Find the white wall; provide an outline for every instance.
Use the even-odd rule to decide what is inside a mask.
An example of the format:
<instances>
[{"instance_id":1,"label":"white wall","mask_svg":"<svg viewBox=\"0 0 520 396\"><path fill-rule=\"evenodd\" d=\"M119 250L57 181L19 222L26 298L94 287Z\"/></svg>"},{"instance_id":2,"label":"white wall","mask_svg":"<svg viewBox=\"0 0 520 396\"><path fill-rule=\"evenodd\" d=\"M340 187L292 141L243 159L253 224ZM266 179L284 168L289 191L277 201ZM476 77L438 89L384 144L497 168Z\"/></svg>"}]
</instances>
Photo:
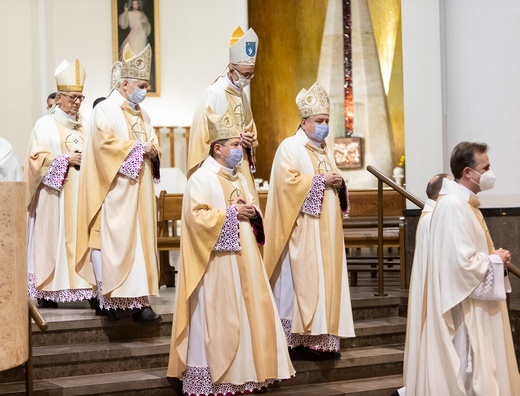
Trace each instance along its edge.
<instances>
[{"instance_id":1,"label":"white wall","mask_svg":"<svg viewBox=\"0 0 520 396\"><path fill-rule=\"evenodd\" d=\"M488 142L491 166L497 176L496 188L480 195L483 206L520 206L520 174L514 161L519 156L518 110L520 106L520 74L517 69L520 62L520 53L517 49L520 41L520 2L513 0L490 2L486 0L402 0L406 151L407 169L407 189L423 198L427 180L436 173L444 171L449 172L449 156L454 146L462 140Z\"/></svg>"},{"instance_id":2,"label":"white wall","mask_svg":"<svg viewBox=\"0 0 520 396\"><path fill-rule=\"evenodd\" d=\"M4 42L2 59L7 61L0 62L0 81L5 93L0 98L0 107L4 125L0 135L12 142L20 162L25 162L27 140L35 121L45 113L45 99L50 92L55 91L54 69L64 59L72 60L78 58L84 65L87 75L84 91L86 98L80 112L87 117L90 113L93 101L100 96L106 96L109 90L112 59L112 0L0 0L0 33ZM210 85L227 64L229 36L238 25L247 28L247 0L221 0L217 1L197 0L159 0L160 22L161 96L147 98L143 105L150 115L154 125L190 125L194 109L205 87Z\"/></svg>"}]
</instances>

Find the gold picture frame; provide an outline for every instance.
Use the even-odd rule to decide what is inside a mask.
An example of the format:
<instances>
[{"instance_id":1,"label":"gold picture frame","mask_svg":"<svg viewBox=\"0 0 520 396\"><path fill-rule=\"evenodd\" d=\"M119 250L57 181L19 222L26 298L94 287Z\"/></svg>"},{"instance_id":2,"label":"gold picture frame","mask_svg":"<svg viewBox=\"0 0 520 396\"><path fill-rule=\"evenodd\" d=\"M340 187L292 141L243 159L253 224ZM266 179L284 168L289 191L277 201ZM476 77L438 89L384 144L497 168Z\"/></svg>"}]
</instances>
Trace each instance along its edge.
<instances>
[{"instance_id":1,"label":"gold picture frame","mask_svg":"<svg viewBox=\"0 0 520 396\"><path fill-rule=\"evenodd\" d=\"M149 42L152 48L152 62L148 92L148 96L160 96L161 81L160 62L159 0L112 0L112 19L113 41L113 62L120 60L121 47L128 42L131 46L133 51L138 54ZM139 8L134 10L134 4L138 4ZM135 49L132 45L132 41L134 43Z\"/></svg>"},{"instance_id":2,"label":"gold picture frame","mask_svg":"<svg viewBox=\"0 0 520 396\"><path fill-rule=\"evenodd\" d=\"M358 137L348 137L344 138L334 138L334 155L336 164L339 169L352 169L361 168L363 165L363 155L362 138Z\"/></svg>"}]
</instances>

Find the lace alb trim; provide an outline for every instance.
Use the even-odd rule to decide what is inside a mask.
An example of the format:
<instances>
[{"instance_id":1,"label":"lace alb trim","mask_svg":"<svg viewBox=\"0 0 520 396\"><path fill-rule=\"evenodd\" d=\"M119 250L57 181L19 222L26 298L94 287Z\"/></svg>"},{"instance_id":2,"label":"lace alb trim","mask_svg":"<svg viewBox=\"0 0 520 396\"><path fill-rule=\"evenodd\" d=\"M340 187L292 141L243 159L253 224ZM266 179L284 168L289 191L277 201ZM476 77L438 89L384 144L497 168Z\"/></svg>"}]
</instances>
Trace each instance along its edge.
<instances>
[{"instance_id":1,"label":"lace alb trim","mask_svg":"<svg viewBox=\"0 0 520 396\"><path fill-rule=\"evenodd\" d=\"M266 387L274 382L281 381L281 379L268 379L262 382L248 382L238 385L227 383L216 384L212 382L211 375L209 367L201 367L187 366L186 370L183 374L183 391L185 396L226 396L248 394Z\"/></svg>"},{"instance_id":2,"label":"lace alb trim","mask_svg":"<svg viewBox=\"0 0 520 396\"><path fill-rule=\"evenodd\" d=\"M43 177L42 182L44 185L56 190L61 190L65 182L66 175L67 175L69 165L68 160L69 156L66 154L60 154L54 159L49 168Z\"/></svg>"},{"instance_id":3,"label":"lace alb trim","mask_svg":"<svg viewBox=\"0 0 520 396\"><path fill-rule=\"evenodd\" d=\"M215 251L240 251L241 249L239 238L239 227L238 212L235 206L230 206L226 208L226 217L221 231L218 239L213 249Z\"/></svg>"},{"instance_id":4,"label":"lace alb trim","mask_svg":"<svg viewBox=\"0 0 520 396\"><path fill-rule=\"evenodd\" d=\"M145 152L144 145L141 141L136 141L134 146L120 167L119 172L120 173L127 177L135 180L138 178L142 165L144 157Z\"/></svg>"},{"instance_id":5,"label":"lace alb trim","mask_svg":"<svg viewBox=\"0 0 520 396\"><path fill-rule=\"evenodd\" d=\"M292 321L288 319L281 319L283 329L287 339L288 346L291 348L302 346L311 349L324 352L340 352L340 338L337 336L329 334L315 335L307 335L292 333L291 332Z\"/></svg>"},{"instance_id":6,"label":"lace alb trim","mask_svg":"<svg viewBox=\"0 0 520 396\"><path fill-rule=\"evenodd\" d=\"M28 295L33 298L40 299L48 300L56 302L71 302L88 300L92 298L96 295L96 291L89 289L67 289L55 291L44 291L37 289L35 282L35 274L29 271L28 276Z\"/></svg>"},{"instance_id":7,"label":"lace alb trim","mask_svg":"<svg viewBox=\"0 0 520 396\"><path fill-rule=\"evenodd\" d=\"M319 174L314 176L312 181L311 188L301 208L301 212L310 215L318 217L321 213L324 194L325 188L325 178L323 174Z\"/></svg>"},{"instance_id":8,"label":"lace alb trim","mask_svg":"<svg viewBox=\"0 0 520 396\"><path fill-rule=\"evenodd\" d=\"M123 298L125 297L108 297L103 295L102 288L102 282L98 281L98 288L96 296L99 302L100 309L132 309L136 308L139 309L150 306L149 300L147 296L135 297Z\"/></svg>"}]
</instances>

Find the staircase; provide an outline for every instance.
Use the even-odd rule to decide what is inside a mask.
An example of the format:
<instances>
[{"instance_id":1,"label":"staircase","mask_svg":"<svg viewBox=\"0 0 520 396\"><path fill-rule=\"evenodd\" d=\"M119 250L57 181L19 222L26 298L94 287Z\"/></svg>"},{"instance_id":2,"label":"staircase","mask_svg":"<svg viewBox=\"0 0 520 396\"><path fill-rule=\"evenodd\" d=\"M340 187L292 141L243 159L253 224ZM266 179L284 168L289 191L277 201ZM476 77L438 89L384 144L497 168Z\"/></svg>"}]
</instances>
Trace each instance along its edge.
<instances>
[{"instance_id":1,"label":"staircase","mask_svg":"<svg viewBox=\"0 0 520 396\"><path fill-rule=\"evenodd\" d=\"M86 302L67 304L65 308L40 310L49 324L49 329L43 333L33 324L34 395L67 395L122 394L126 396L141 395L182 395L180 381L166 378L175 288L161 288L161 298L152 299L152 307L164 318L160 324L135 325L130 318L123 318L116 322L109 322L104 318L96 317ZM341 340L341 359L334 361L313 361L295 360L294 365L297 372L295 379L275 384L266 391L271 395L321 395L325 396L354 395L387 396L402 385L402 367L406 320L398 315L401 299L395 287L388 297L374 297L374 287L362 286L374 283L369 274L359 274L359 286L351 288L353 313L357 338ZM0 395L25 395L24 365L0 373ZM388 278L395 277L398 285L398 275L389 273Z\"/></svg>"}]
</instances>

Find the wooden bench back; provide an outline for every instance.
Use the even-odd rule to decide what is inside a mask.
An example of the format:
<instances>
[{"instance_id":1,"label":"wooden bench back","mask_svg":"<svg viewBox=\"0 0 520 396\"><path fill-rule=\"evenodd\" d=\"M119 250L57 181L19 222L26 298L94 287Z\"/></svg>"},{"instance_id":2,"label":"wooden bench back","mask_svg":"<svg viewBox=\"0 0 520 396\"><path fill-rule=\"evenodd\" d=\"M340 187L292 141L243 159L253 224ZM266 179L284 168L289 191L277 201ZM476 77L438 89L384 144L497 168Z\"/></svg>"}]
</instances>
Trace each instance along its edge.
<instances>
[{"instance_id":1,"label":"wooden bench back","mask_svg":"<svg viewBox=\"0 0 520 396\"><path fill-rule=\"evenodd\" d=\"M159 234L159 236L168 236L163 234L168 230L168 222L173 222L181 220L182 209L183 195L182 193L168 193L163 190L157 199ZM176 227L175 224L172 228L174 237L176 234Z\"/></svg>"},{"instance_id":2,"label":"wooden bench back","mask_svg":"<svg viewBox=\"0 0 520 396\"><path fill-rule=\"evenodd\" d=\"M349 191L350 209L350 217L354 217L363 216L361 217L373 216L377 217L378 213L378 193L377 189L360 189ZM403 211L406 207L406 199L393 189L383 189L383 212L384 216L401 216ZM263 191L258 193L260 204L262 211L265 216L265 207L268 193Z\"/></svg>"},{"instance_id":3,"label":"wooden bench back","mask_svg":"<svg viewBox=\"0 0 520 396\"><path fill-rule=\"evenodd\" d=\"M353 190L349 191L350 209L350 217L365 216L378 216L378 189L364 189L362 190ZM383 189L383 216L402 216L403 209L406 209L406 198L392 189Z\"/></svg>"}]
</instances>

